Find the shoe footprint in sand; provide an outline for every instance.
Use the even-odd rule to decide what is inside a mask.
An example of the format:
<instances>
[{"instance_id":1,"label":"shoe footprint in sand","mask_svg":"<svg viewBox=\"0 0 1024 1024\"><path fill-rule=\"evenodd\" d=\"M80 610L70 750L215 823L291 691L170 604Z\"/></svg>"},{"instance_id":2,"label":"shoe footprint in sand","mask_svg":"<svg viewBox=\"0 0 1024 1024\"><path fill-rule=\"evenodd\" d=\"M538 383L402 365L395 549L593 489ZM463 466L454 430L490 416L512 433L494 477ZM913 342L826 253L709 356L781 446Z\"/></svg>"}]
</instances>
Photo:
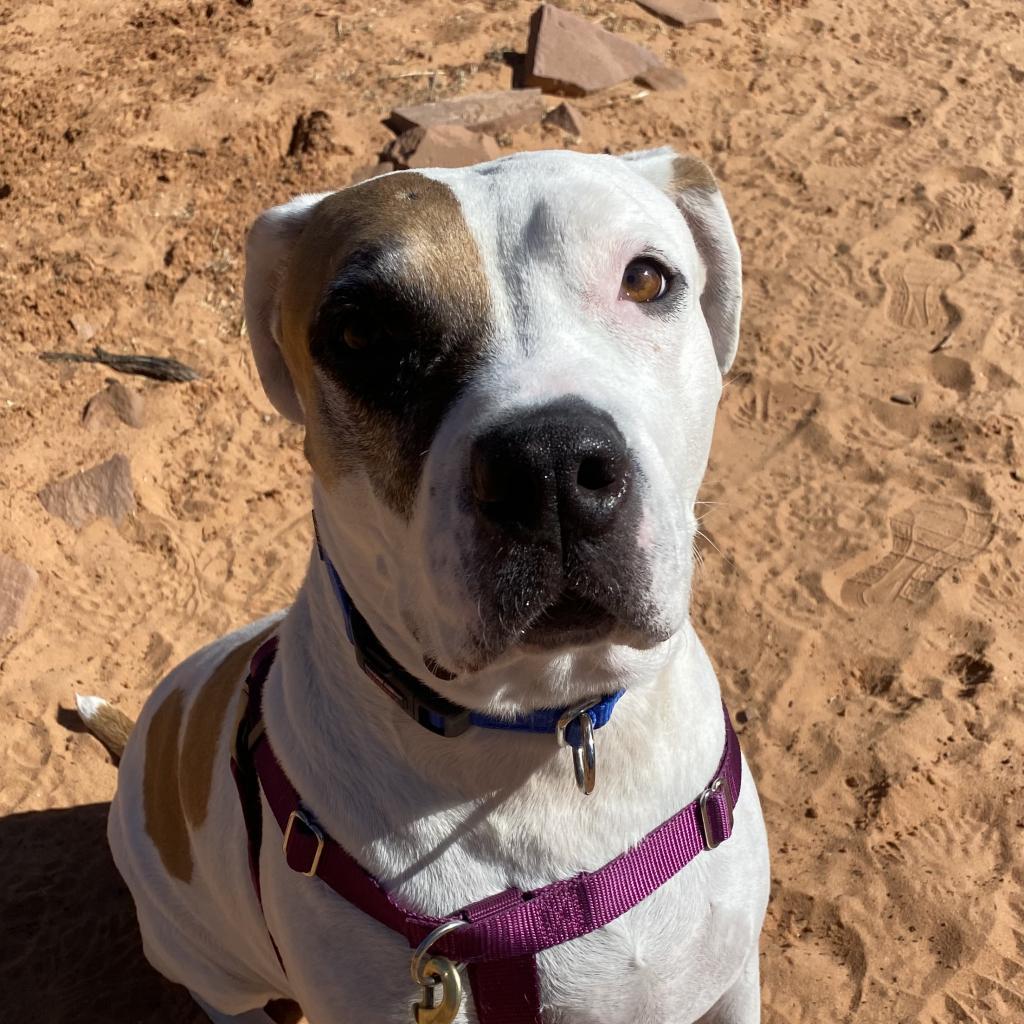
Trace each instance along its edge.
<instances>
[{"instance_id":1,"label":"shoe footprint in sand","mask_svg":"<svg viewBox=\"0 0 1024 1024\"><path fill-rule=\"evenodd\" d=\"M911 601L921 601L945 572L957 564L974 558L991 540L993 529L992 518L985 513L950 502L928 498L919 500L907 510L894 515L890 520L892 532L892 550L881 560L844 581L841 588L841 599L847 606L868 606L889 603L899 598Z\"/></svg>"},{"instance_id":2,"label":"shoe footprint in sand","mask_svg":"<svg viewBox=\"0 0 1024 1024\"><path fill-rule=\"evenodd\" d=\"M942 261L917 258L902 264L885 264L880 272L887 289L887 314L890 320L899 327L912 330L923 330L935 333L949 333L960 321L960 313L946 298L945 289L959 280L961 274L953 264Z\"/></svg>"}]
</instances>

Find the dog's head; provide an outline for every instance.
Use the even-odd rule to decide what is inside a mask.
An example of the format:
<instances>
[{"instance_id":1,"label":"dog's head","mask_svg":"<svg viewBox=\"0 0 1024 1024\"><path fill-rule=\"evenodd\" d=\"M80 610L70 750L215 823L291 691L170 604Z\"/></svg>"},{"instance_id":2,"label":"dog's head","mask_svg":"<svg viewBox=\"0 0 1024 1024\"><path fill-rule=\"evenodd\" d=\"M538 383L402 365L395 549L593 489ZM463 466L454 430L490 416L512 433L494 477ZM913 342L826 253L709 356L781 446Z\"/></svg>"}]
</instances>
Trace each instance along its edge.
<instances>
[{"instance_id":1,"label":"dog's head","mask_svg":"<svg viewBox=\"0 0 1024 1024\"><path fill-rule=\"evenodd\" d=\"M695 159L659 149L622 158L564 152L523 154L466 169L392 173L334 193L299 198L263 213L248 236L245 313L260 376L277 410L306 427L306 453L317 477L317 508L331 551L360 610L404 666L458 702L461 687L528 700L572 698L624 683L680 630L688 610L696 494L705 468L722 377L736 353L741 299L740 256L728 213L710 170Z\"/></svg>"}]
</instances>

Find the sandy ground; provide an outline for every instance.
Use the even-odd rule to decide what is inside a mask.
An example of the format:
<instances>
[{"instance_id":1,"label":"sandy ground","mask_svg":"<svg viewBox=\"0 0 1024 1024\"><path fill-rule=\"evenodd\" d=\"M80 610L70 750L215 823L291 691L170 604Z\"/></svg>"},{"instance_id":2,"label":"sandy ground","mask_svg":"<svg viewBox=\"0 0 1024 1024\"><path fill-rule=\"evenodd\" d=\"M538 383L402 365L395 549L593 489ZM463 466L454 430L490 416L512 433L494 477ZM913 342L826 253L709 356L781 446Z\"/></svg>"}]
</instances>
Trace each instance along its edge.
<instances>
[{"instance_id":1,"label":"sandy ground","mask_svg":"<svg viewBox=\"0 0 1024 1024\"><path fill-rule=\"evenodd\" d=\"M724 0L725 25L673 30L627 0L564 4L653 49L689 76L685 92L642 96L629 84L579 101L588 125L578 148L623 150L666 143L708 158L722 180L744 250L747 298L741 352L725 392L705 491L707 540L694 610L759 781L773 849L773 895L761 949L767 1023L1024 1021L1024 703L1021 410L1024 242L1024 35L1019 0ZM391 137L379 122L396 102L508 86L512 74L500 53L524 50L530 3L513 0L272 3L0 0L0 551L34 567L40 579L20 626L0 639L0 1017L13 1023L198 1021L188 1002L142 961L131 906L103 846L103 821L116 770L70 712L74 690L106 694L133 713L168 667L213 636L289 601L310 543L307 479L298 430L275 416L260 390L239 319L244 228L262 207L301 191L341 185ZM145 399L145 426L81 425L82 408L111 372L40 363L42 349L82 348L91 329L106 348L172 355L203 370L204 381L182 386L121 378ZM104 518L78 531L47 513L35 494L43 485L123 451L130 459L139 511L118 526ZM323 109L330 123L308 152L287 156L296 118ZM561 132L534 126L500 139L505 150L565 146Z\"/></svg>"}]
</instances>

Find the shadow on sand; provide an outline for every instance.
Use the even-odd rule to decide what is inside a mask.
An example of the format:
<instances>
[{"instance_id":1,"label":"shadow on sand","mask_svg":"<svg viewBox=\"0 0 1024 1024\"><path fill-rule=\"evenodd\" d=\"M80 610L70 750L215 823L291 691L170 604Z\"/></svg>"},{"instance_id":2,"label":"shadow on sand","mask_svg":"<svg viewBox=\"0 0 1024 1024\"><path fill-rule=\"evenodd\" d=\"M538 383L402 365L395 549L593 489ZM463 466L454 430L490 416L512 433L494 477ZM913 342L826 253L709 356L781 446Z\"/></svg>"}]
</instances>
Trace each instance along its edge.
<instances>
[{"instance_id":1,"label":"shadow on sand","mask_svg":"<svg viewBox=\"0 0 1024 1024\"><path fill-rule=\"evenodd\" d=\"M0 819L0 1019L16 1024L208 1024L184 990L167 982L148 965L143 954L132 901L111 859L104 834L109 803L98 803L64 809L17 813Z\"/></svg>"}]
</instances>

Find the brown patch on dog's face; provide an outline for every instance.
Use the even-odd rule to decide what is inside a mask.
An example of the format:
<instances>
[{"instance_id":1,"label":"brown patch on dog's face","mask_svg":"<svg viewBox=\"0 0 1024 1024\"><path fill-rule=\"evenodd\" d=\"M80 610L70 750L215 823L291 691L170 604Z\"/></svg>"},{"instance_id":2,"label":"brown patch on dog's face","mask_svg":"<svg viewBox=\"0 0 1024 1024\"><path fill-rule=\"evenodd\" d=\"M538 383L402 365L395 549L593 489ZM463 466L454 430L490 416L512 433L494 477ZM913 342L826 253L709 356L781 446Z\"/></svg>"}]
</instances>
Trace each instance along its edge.
<instances>
[{"instance_id":1,"label":"brown patch on dog's face","mask_svg":"<svg viewBox=\"0 0 1024 1024\"><path fill-rule=\"evenodd\" d=\"M164 700L151 719L146 737L143 791L146 830L156 847L166 871L174 877L187 883L191 880L193 868L189 833L184 814L179 787L179 736L183 717L184 695L182 690L174 689Z\"/></svg>"},{"instance_id":2,"label":"brown patch on dog's face","mask_svg":"<svg viewBox=\"0 0 1024 1024\"><path fill-rule=\"evenodd\" d=\"M491 302L481 256L450 187L410 171L370 181L327 197L317 206L292 253L282 294L281 335L283 353L307 413L306 454L321 480L329 484L340 474L360 467L365 470L377 495L399 514L408 517L417 489L422 465L438 425L480 361L491 330Z\"/></svg>"},{"instance_id":3,"label":"brown patch on dog's face","mask_svg":"<svg viewBox=\"0 0 1024 1024\"><path fill-rule=\"evenodd\" d=\"M718 191L718 186L712 170L703 162L694 156L678 156L673 162L673 170L670 191L674 194L690 188L698 188L710 191Z\"/></svg>"},{"instance_id":4,"label":"brown patch on dog's face","mask_svg":"<svg viewBox=\"0 0 1024 1024\"><path fill-rule=\"evenodd\" d=\"M206 819L213 778L213 773L225 716L233 697L238 696L251 656L276 628L275 624L232 650L220 663L196 695L191 704L180 755L181 771L179 787L181 802L188 823L194 828L200 827Z\"/></svg>"}]
</instances>

